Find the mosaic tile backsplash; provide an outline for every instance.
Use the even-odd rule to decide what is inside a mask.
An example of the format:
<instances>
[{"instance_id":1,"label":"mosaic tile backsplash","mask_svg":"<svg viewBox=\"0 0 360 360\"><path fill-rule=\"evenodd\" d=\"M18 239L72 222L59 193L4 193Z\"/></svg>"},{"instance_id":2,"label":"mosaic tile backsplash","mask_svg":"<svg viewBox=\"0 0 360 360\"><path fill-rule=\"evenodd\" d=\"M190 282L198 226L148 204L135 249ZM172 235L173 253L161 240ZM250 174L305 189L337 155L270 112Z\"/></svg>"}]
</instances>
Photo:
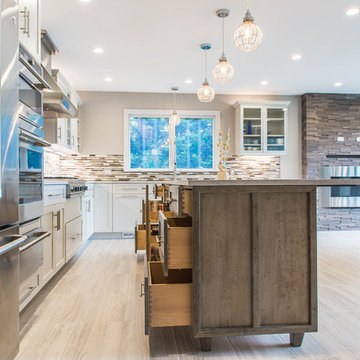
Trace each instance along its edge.
<instances>
[{"instance_id":1,"label":"mosaic tile backsplash","mask_svg":"<svg viewBox=\"0 0 360 360\"><path fill-rule=\"evenodd\" d=\"M84 180L91 181L122 181L141 180L160 181L173 180L173 172L124 172L124 155L91 155L77 154L65 156L46 151L45 156L45 176L62 176L77 177ZM227 160L229 179L242 179L246 180L253 179L280 179L280 160L279 156L264 157L240 156L234 156ZM210 171L208 172L182 172L177 174L177 179L181 180L192 179L196 179L203 180L216 178L216 171Z\"/></svg>"}]
</instances>

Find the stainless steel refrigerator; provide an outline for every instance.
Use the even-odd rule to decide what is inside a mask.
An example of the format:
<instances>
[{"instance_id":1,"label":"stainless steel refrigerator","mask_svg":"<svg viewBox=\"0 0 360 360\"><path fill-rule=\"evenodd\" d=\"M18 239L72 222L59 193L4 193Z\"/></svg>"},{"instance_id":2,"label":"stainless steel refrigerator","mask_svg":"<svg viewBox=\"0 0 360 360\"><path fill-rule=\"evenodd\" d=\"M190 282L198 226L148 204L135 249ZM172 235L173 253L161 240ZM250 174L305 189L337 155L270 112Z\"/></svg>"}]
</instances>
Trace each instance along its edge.
<instances>
[{"instance_id":1,"label":"stainless steel refrigerator","mask_svg":"<svg viewBox=\"0 0 360 360\"><path fill-rule=\"evenodd\" d=\"M18 53L19 47L18 3L14 0L0 0L1 7L0 26L0 65L1 81L0 104L1 108L0 145L0 180L1 184L0 199L0 249L6 247L9 237L18 231L18 226L10 226L18 222L18 193L19 181L18 158L18 148L19 136L17 126L17 113L19 93ZM18 279L19 275L19 250L15 248L6 252L0 251L0 360L12 360L19 349L19 309L18 305L19 295Z\"/></svg>"},{"instance_id":2,"label":"stainless steel refrigerator","mask_svg":"<svg viewBox=\"0 0 360 360\"><path fill-rule=\"evenodd\" d=\"M19 94L18 51L19 53L19 27L18 22L19 18L17 1L11 0L1 0L0 58L1 80L1 128L0 133L1 157L0 164L1 168L0 175L1 186L0 209L0 229L6 226L16 223L18 220L18 192L19 184L18 161L18 146L19 138L17 126L17 113Z\"/></svg>"}]
</instances>

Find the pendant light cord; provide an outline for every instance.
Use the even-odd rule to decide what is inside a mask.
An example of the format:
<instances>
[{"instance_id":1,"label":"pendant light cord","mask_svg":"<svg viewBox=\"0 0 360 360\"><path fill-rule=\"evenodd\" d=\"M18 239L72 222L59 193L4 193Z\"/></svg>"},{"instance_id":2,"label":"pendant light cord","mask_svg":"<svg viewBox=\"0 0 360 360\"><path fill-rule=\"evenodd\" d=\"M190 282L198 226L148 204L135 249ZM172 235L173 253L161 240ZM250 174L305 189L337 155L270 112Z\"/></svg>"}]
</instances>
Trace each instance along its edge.
<instances>
[{"instance_id":1,"label":"pendant light cord","mask_svg":"<svg viewBox=\"0 0 360 360\"><path fill-rule=\"evenodd\" d=\"M176 103L176 94L174 91L173 101L173 105L174 113L176 111L175 107Z\"/></svg>"},{"instance_id":2,"label":"pendant light cord","mask_svg":"<svg viewBox=\"0 0 360 360\"><path fill-rule=\"evenodd\" d=\"M207 50L205 50L205 81L207 81Z\"/></svg>"},{"instance_id":3,"label":"pendant light cord","mask_svg":"<svg viewBox=\"0 0 360 360\"><path fill-rule=\"evenodd\" d=\"M222 18L222 57L225 57L224 50L225 35L224 34L224 18Z\"/></svg>"},{"instance_id":4,"label":"pendant light cord","mask_svg":"<svg viewBox=\"0 0 360 360\"><path fill-rule=\"evenodd\" d=\"M247 6L247 10L251 9L250 8L250 0L246 0Z\"/></svg>"}]
</instances>

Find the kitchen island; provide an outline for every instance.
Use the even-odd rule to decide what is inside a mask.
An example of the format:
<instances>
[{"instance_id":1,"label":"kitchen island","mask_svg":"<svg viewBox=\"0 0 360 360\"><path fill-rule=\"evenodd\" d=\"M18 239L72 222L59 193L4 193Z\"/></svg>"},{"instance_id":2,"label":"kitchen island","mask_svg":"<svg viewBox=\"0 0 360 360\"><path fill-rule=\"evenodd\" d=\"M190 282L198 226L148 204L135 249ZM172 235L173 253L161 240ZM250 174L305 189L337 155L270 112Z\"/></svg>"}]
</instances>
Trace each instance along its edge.
<instances>
[{"instance_id":1,"label":"kitchen island","mask_svg":"<svg viewBox=\"0 0 360 360\"><path fill-rule=\"evenodd\" d=\"M360 185L359 180L261 180L257 181L203 181L169 182L164 185L169 187L170 213L159 212L159 244L160 262L148 262L145 266L145 317L146 333L152 327L192 325L194 337L200 338L202 350L210 350L212 337L221 336L289 333L292 346L301 346L304 333L317 331L317 290L316 191L319 186Z\"/></svg>"}]
</instances>

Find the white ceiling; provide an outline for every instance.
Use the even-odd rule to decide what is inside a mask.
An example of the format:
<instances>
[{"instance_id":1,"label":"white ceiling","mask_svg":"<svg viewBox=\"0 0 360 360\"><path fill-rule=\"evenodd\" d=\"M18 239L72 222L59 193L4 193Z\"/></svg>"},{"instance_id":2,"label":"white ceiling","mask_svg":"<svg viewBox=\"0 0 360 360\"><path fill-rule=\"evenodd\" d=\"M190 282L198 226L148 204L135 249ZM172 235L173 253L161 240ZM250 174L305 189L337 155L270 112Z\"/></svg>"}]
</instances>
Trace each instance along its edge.
<instances>
[{"instance_id":1,"label":"white ceiling","mask_svg":"<svg viewBox=\"0 0 360 360\"><path fill-rule=\"evenodd\" d=\"M255 20L264 32L263 44L254 53L245 53L234 47L233 32L242 20L246 7L246 0L92 0L86 3L76 0L42 0L42 27L47 30L60 50L54 61L55 67L59 67L77 90L155 92L170 92L170 86L180 86L180 92L194 93L201 85L204 75L204 56L198 45L203 42L211 42L214 48L209 53L209 81L217 93L258 94L301 94L307 92L360 92L360 15L349 17L344 13L351 7L360 7L360 0L251 0L250 7ZM220 8L230 8L230 15L225 24L225 53L235 68L234 80L228 85L216 85L210 73L221 53L221 20L216 17L215 11ZM302 60L295 62L290 58L295 53L302 53ZM100 55L93 52L93 47L103 47L104 53ZM343 87L334 87L334 82L343 82ZM194 82L190 85L183 82L189 77ZM105 76L114 80L110 84L104 81ZM270 82L266 87L259 84L264 80Z\"/></svg>"}]
</instances>

